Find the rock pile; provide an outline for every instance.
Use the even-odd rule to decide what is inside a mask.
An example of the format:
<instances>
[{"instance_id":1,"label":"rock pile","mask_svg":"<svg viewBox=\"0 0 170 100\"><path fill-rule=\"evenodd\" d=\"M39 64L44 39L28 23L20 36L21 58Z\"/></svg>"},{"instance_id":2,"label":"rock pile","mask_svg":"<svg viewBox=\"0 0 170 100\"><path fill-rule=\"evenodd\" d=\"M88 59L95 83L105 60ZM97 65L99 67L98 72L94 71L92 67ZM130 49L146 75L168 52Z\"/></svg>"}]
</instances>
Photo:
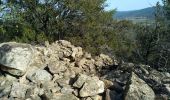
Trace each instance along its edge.
<instances>
[{"instance_id":1,"label":"rock pile","mask_svg":"<svg viewBox=\"0 0 170 100\"><path fill-rule=\"evenodd\" d=\"M170 73L162 73L152 69L145 65L136 65L131 63L127 63L119 64L116 59L111 59L108 55L101 54L93 58L90 53L83 51L82 47L77 47L73 46L69 41L61 40L51 44L47 42L42 46L17 43L13 42L4 43L0 44L0 99L5 100L124 100L146 100L163 99L167 100L170 95Z\"/></svg>"}]
</instances>

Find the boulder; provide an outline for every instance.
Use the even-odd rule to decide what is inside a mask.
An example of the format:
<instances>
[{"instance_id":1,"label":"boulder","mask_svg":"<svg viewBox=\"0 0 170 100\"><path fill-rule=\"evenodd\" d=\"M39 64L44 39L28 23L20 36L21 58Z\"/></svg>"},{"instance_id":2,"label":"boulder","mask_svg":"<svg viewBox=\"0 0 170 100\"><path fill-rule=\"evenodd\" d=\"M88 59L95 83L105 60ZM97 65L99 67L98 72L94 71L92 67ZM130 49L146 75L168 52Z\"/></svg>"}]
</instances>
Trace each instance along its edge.
<instances>
[{"instance_id":1,"label":"boulder","mask_svg":"<svg viewBox=\"0 0 170 100\"><path fill-rule=\"evenodd\" d=\"M52 75L45 70L37 69L39 70L36 70L27 74L26 78L27 76L27 80L28 79L31 81L36 83L41 82L46 82L51 80L52 79Z\"/></svg>"},{"instance_id":2,"label":"boulder","mask_svg":"<svg viewBox=\"0 0 170 100\"><path fill-rule=\"evenodd\" d=\"M91 77L90 79L86 80L86 81L83 86L79 92L80 97L84 97L93 96L104 92L104 82L99 80L97 77Z\"/></svg>"},{"instance_id":3,"label":"boulder","mask_svg":"<svg viewBox=\"0 0 170 100\"><path fill-rule=\"evenodd\" d=\"M125 100L154 100L155 96L155 94L151 87L150 87L141 79L134 73L132 71L132 74L128 84L127 85L125 95Z\"/></svg>"},{"instance_id":4,"label":"boulder","mask_svg":"<svg viewBox=\"0 0 170 100\"><path fill-rule=\"evenodd\" d=\"M34 53L32 48L31 45L27 44L16 43L15 42L11 42L7 43L4 43L0 44L0 64L4 67L0 66L1 69L10 73L14 75L21 76L25 73L30 64L32 60L33 56Z\"/></svg>"}]
</instances>

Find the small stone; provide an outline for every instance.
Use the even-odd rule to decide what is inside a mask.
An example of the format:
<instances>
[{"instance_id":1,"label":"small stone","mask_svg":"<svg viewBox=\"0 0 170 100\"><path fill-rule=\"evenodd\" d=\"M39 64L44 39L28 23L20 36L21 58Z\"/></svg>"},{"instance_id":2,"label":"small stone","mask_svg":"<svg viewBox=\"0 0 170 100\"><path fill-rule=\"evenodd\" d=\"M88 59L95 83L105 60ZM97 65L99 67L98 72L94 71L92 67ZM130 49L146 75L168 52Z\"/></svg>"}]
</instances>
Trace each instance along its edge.
<instances>
[{"instance_id":1,"label":"small stone","mask_svg":"<svg viewBox=\"0 0 170 100\"><path fill-rule=\"evenodd\" d=\"M75 90L70 87L72 86L67 85L65 86L61 89L61 93L66 94L73 94L71 93Z\"/></svg>"},{"instance_id":2,"label":"small stone","mask_svg":"<svg viewBox=\"0 0 170 100\"><path fill-rule=\"evenodd\" d=\"M61 87L65 85L69 85L70 81L70 78L66 77L65 77L55 80L55 84L57 82Z\"/></svg>"},{"instance_id":3,"label":"small stone","mask_svg":"<svg viewBox=\"0 0 170 100\"><path fill-rule=\"evenodd\" d=\"M11 85L14 84L10 81L4 79L4 81L0 83L0 98L6 96L8 96L9 95L11 90Z\"/></svg>"},{"instance_id":4,"label":"small stone","mask_svg":"<svg viewBox=\"0 0 170 100\"><path fill-rule=\"evenodd\" d=\"M65 62L61 61L50 61L48 65L48 67L51 73L56 74L62 72L63 72L67 69L66 64Z\"/></svg>"},{"instance_id":5,"label":"small stone","mask_svg":"<svg viewBox=\"0 0 170 100\"><path fill-rule=\"evenodd\" d=\"M77 97L71 94L57 94L59 95L54 95L53 99L50 100L79 100Z\"/></svg>"},{"instance_id":6,"label":"small stone","mask_svg":"<svg viewBox=\"0 0 170 100\"><path fill-rule=\"evenodd\" d=\"M24 99L25 97L26 92L28 88L28 86L23 84L17 83L19 82L14 82L12 86L11 92L10 95L12 97L21 98L19 99Z\"/></svg>"},{"instance_id":7,"label":"small stone","mask_svg":"<svg viewBox=\"0 0 170 100\"><path fill-rule=\"evenodd\" d=\"M84 97L97 95L97 94L105 92L104 91L104 82L99 80L99 79L95 77L91 77L93 78L87 80L84 84L79 93L80 95L80 97Z\"/></svg>"},{"instance_id":8,"label":"small stone","mask_svg":"<svg viewBox=\"0 0 170 100\"><path fill-rule=\"evenodd\" d=\"M72 47L71 43L67 41L63 40L59 40L58 43L65 47Z\"/></svg>"},{"instance_id":9,"label":"small stone","mask_svg":"<svg viewBox=\"0 0 170 100\"><path fill-rule=\"evenodd\" d=\"M71 55L74 60L79 58L83 56L83 52L81 47L75 47L73 48L72 49L72 55Z\"/></svg>"},{"instance_id":10,"label":"small stone","mask_svg":"<svg viewBox=\"0 0 170 100\"><path fill-rule=\"evenodd\" d=\"M108 56L103 54L98 55L100 56L95 57L95 64L97 67L101 67L113 65L114 63L112 59Z\"/></svg>"},{"instance_id":11,"label":"small stone","mask_svg":"<svg viewBox=\"0 0 170 100\"><path fill-rule=\"evenodd\" d=\"M44 82L51 81L52 77L52 75L45 70L43 70L39 69L39 70L34 71L30 73L28 73L27 77L26 75L27 79L28 79L33 82L37 83L38 82Z\"/></svg>"},{"instance_id":12,"label":"small stone","mask_svg":"<svg viewBox=\"0 0 170 100\"><path fill-rule=\"evenodd\" d=\"M86 80L90 78L89 76L82 74L80 74L76 77L78 77L77 81L73 84L74 87L81 88L86 81Z\"/></svg>"},{"instance_id":13,"label":"small stone","mask_svg":"<svg viewBox=\"0 0 170 100\"><path fill-rule=\"evenodd\" d=\"M102 100L102 96L96 95L91 97L92 99L93 100Z\"/></svg>"},{"instance_id":14,"label":"small stone","mask_svg":"<svg viewBox=\"0 0 170 100\"><path fill-rule=\"evenodd\" d=\"M86 52L84 55L85 58L90 59L92 58L91 54Z\"/></svg>"}]
</instances>

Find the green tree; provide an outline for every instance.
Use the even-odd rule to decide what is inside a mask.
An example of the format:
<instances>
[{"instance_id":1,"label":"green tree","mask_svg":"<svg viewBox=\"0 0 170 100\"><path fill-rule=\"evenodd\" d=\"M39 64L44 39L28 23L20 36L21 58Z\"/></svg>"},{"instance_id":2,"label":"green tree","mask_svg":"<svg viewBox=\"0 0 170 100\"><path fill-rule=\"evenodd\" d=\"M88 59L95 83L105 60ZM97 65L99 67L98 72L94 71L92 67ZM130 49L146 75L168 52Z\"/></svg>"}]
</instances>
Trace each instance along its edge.
<instances>
[{"instance_id":1,"label":"green tree","mask_svg":"<svg viewBox=\"0 0 170 100\"><path fill-rule=\"evenodd\" d=\"M42 0L44 1L38 0L9 0L8 2L11 4L15 5L19 5L19 9L23 11L21 16L24 18L24 21L28 22L35 31L37 36L40 33L44 33L46 37L53 40L53 41L57 39L65 39L63 38L67 35L71 36L76 34L81 35L93 30L97 28L98 26L98 29L109 21L108 17L106 17L109 13L111 19L112 15L108 12L104 11L105 4L104 4L106 0L78 0L80 1L74 0Z\"/></svg>"}]
</instances>

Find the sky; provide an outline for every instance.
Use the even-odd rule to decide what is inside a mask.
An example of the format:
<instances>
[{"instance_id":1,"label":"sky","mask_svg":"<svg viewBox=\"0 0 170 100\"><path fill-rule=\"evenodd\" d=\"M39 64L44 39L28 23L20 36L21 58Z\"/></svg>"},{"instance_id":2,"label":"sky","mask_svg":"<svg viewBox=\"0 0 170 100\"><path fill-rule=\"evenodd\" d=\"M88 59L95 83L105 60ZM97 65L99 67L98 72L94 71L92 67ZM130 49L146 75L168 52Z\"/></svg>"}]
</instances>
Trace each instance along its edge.
<instances>
[{"instance_id":1,"label":"sky","mask_svg":"<svg viewBox=\"0 0 170 100\"><path fill-rule=\"evenodd\" d=\"M108 8L107 6L106 10L109 10L117 8L118 11L123 11L136 10L149 7L155 6L158 1L160 2L163 0L107 0Z\"/></svg>"}]
</instances>

